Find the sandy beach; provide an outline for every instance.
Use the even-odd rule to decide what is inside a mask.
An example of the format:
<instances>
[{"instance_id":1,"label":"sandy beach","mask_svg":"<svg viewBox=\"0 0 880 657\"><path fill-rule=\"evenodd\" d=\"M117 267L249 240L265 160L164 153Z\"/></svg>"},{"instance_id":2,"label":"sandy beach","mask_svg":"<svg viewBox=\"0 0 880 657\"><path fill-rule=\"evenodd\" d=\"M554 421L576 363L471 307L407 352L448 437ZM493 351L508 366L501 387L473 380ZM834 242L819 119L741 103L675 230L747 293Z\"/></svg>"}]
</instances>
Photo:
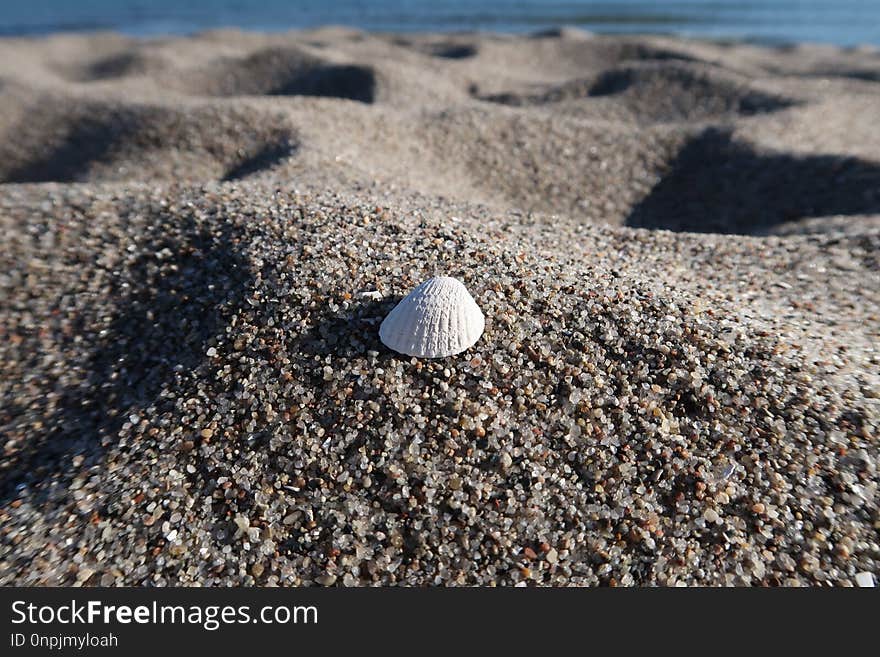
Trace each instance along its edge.
<instances>
[{"instance_id":1,"label":"sandy beach","mask_svg":"<svg viewBox=\"0 0 880 657\"><path fill-rule=\"evenodd\" d=\"M857 573L880 573L880 448L880 50L818 46L769 47L656 37L609 37L566 28L533 35L386 35L329 28L273 35L227 31L180 38L134 39L113 34L0 39L0 500L0 585L663 585L855 585ZM486 333L467 353L438 361L401 357L379 342L378 323L414 285L441 273L462 280L486 315Z\"/></svg>"}]
</instances>

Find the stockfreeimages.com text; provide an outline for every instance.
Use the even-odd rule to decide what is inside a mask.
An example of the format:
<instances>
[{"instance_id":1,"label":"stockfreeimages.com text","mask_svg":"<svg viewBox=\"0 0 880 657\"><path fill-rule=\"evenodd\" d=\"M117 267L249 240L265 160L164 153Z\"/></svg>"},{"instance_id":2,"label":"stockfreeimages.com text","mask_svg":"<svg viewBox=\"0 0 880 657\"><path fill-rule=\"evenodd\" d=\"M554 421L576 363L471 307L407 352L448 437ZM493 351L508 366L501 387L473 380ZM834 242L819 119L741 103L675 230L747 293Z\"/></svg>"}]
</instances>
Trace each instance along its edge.
<instances>
[{"instance_id":1,"label":"stockfreeimages.com text","mask_svg":"<svg viewBox=\"0 0 880 657\"><path fill-rule=\"evenodd\" d=\"M318 609L314 606L264 606L253 614L250 606L235 606L161 605L157 602L145 605L107 605L95 599L84 604L73 600L69 604L57 605L38 605L15 600L12 605L13 616L12 623L49 624L53 623L68 624L184 624L201 625L205 630L213 631L225 624L261 623L266 624L318 624Z\"/></svg>"}]
</instances>

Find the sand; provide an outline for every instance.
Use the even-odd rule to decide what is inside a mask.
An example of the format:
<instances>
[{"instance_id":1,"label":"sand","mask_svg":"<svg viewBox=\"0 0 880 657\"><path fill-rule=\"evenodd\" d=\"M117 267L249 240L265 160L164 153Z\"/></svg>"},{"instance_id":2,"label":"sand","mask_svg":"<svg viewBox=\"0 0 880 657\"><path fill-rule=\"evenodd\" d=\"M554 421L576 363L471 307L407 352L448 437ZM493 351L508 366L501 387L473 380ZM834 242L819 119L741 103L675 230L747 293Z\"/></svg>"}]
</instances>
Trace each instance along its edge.
<instances>
[{"instance_id":1,"label":"sand","mask_svg":"<svg viewBox=\"0 0 880 657\"><path fill-rule=\"evenodd\" d=\"M776 48L658 38L600 37L568 29L533 35L379 35L331 28L280 35L215 32L184 39L133 40L112 34L0 40L0 212L4 241L0 271L0 584L155 585L856 585L857 574L880 572L878 473L880 286L880 52L812 46ZM433 361L398 356L379 343L377 325L408 289L437 273L464 281L488 319L483 339L461 356Z\"/></svg>"}]
</instances>

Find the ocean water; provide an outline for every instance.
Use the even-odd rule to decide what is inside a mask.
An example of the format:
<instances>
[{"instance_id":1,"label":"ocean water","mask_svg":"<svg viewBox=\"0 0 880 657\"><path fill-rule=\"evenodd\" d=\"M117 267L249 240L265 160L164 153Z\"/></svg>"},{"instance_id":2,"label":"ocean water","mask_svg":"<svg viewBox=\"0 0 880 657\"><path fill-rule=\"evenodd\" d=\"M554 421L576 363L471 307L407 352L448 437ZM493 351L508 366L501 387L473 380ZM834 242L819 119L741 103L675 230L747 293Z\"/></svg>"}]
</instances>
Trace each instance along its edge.
<instances>
[{"instance_id":1,"label":"ocean water","mask_svg":"<svg viewBox=\"0 0 880 657\"><path fill-rule=\"evenodd\" d=\"M43 0L0 0L0 35L33 35L64 31L114 30L140 36L183 34L224 27L276 31L333 24L383 31L462 31L485 30L511 32L532 32L562 25L572 25L603 33L662 33L717 38L734 38L774 43L821 42L847 46L864 44L880 45L880 0L567 0L563 1L519 0Z\"/></svg>"}]
</instances>

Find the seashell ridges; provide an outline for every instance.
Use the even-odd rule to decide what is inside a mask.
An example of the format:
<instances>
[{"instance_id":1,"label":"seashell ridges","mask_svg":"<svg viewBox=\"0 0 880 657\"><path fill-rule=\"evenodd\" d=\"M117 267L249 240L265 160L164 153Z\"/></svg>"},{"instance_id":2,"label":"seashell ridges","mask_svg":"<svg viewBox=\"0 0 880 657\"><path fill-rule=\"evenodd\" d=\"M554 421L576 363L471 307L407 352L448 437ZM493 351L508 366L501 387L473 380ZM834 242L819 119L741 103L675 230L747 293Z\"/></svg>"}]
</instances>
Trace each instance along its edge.
<instances>
[{"instance_id":1,"label":"seashell ridges","mask_svg":"<svg viewBox=\"0 0 880 657\"><path fill-rule=\"evenodd\" d=\"M382 323L379 330L380 340L389 348L400 353L421 358L441 358L454 355L464 351L475 344L482 334L485 326L485 319L481 310L463 284L455 278L439 275L420 284L395 306Z\"/></svg>"}]
</instances>

